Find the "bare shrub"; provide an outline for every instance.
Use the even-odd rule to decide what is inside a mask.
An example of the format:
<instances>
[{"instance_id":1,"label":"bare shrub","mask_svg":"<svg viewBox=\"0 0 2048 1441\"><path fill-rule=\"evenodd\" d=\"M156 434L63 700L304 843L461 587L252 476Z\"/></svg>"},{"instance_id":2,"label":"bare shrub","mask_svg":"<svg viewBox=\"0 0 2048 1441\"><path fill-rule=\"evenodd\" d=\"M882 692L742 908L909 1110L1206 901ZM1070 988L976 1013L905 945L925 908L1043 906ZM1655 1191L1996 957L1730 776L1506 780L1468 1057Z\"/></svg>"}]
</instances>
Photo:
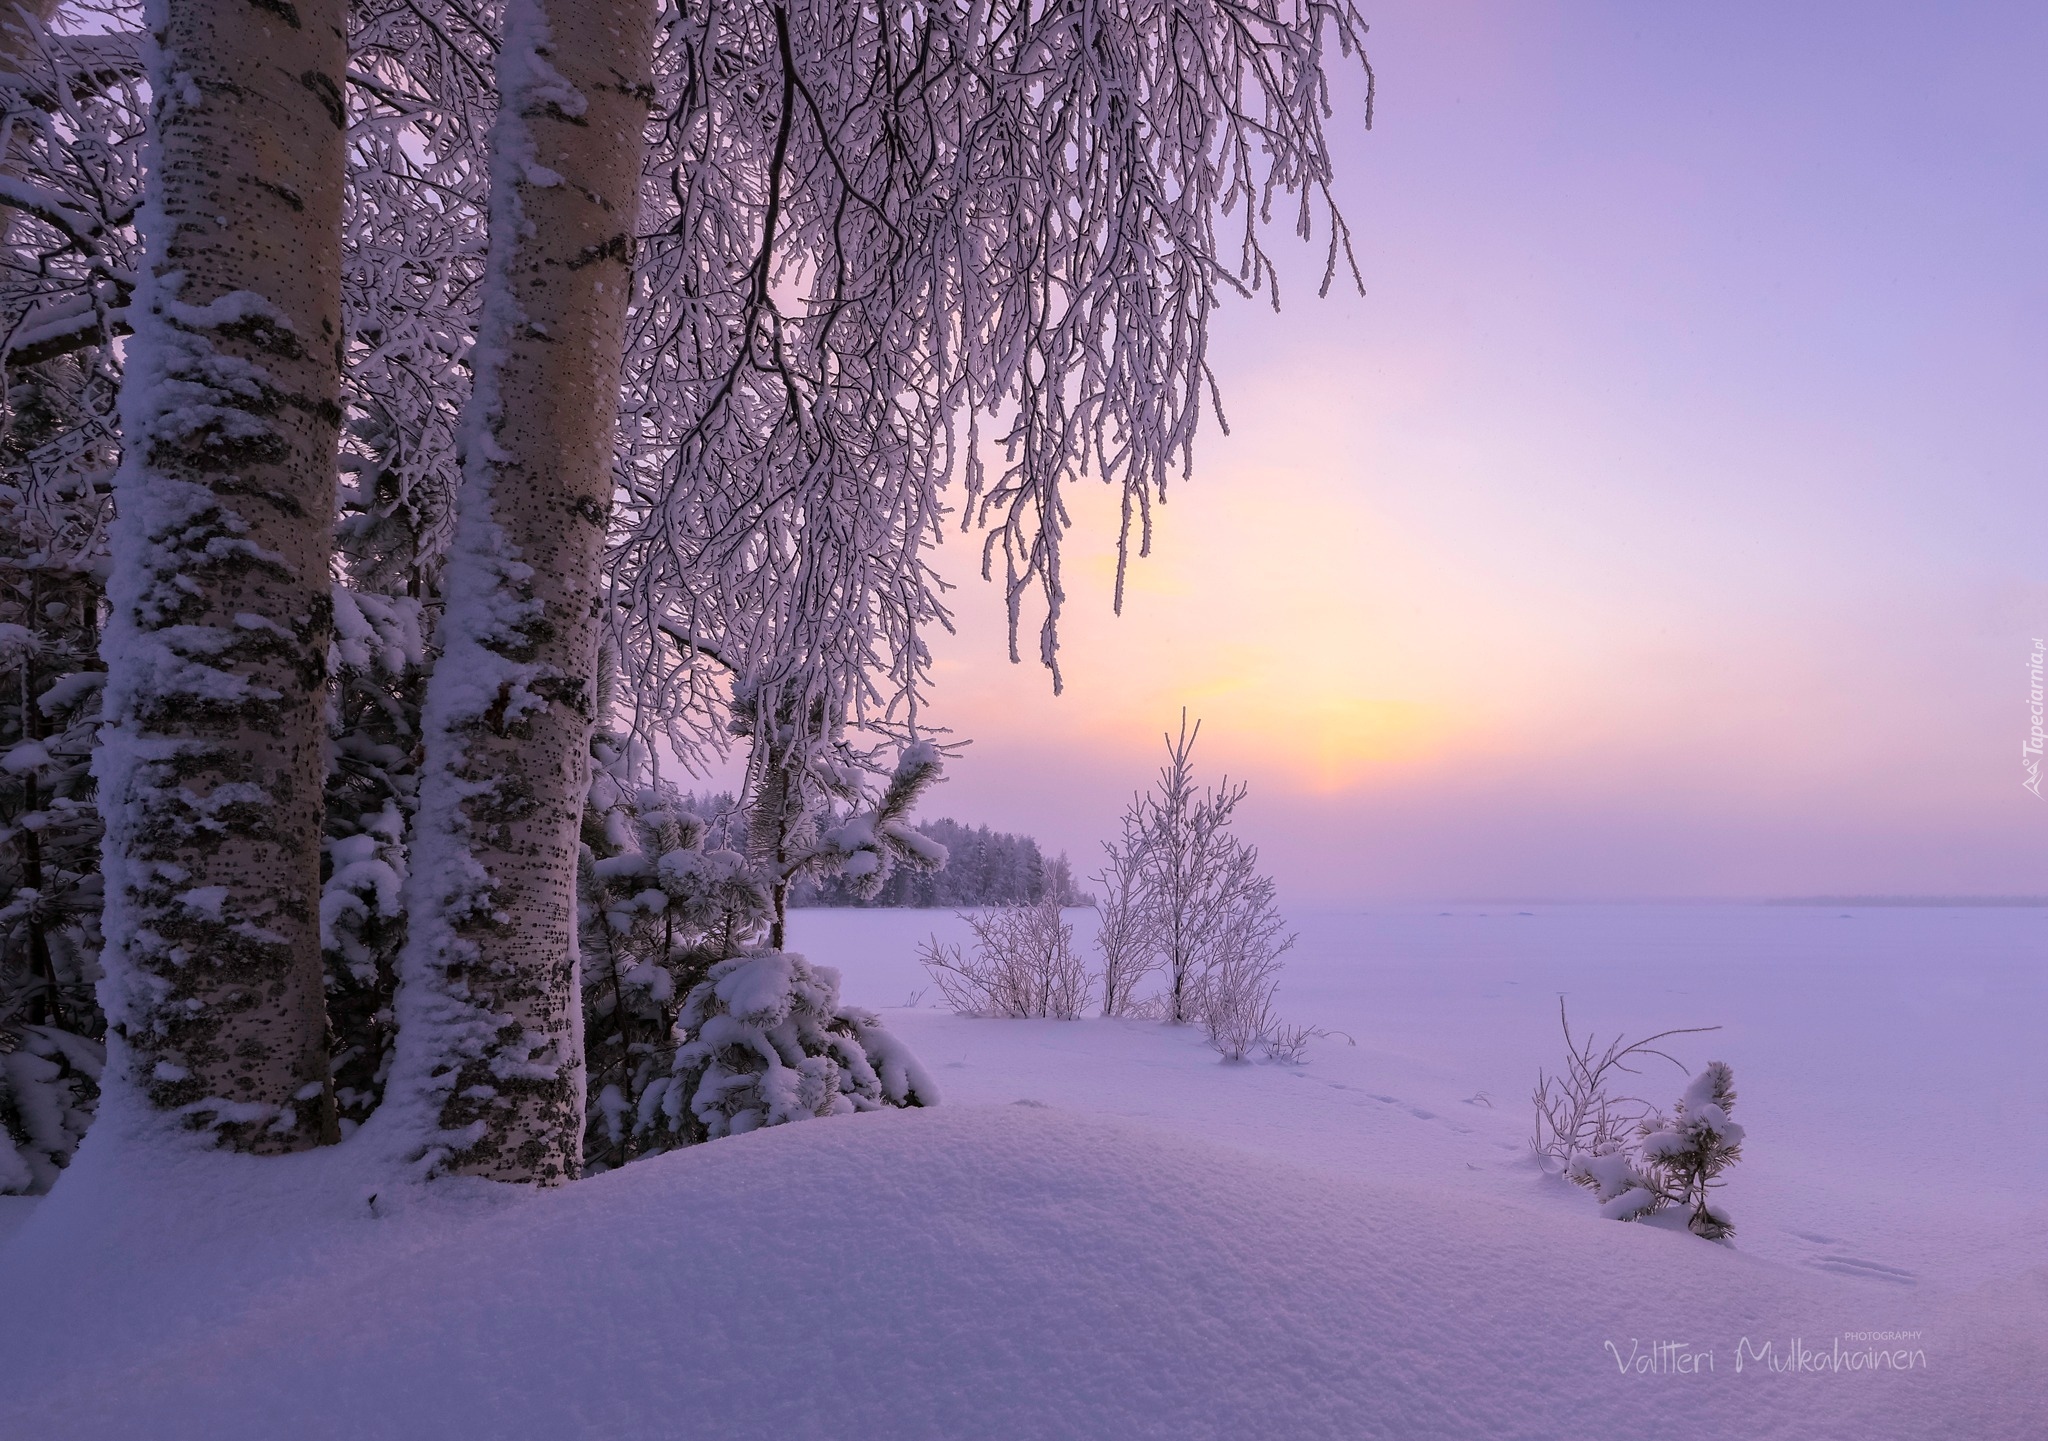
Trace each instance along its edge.
<instances>
[{"instance_id":1,"label":"bare shrub","mask_svg":"<svg viewBox=\"0 0 2048 1441\"><path fill-rule=\"evenodd\" d=\"M1271 1025L1259 1044L1269 1060L1283 1065L1296 1065L1305 1061L1307 1045L1311 1040L1341 1035L1349 1046L1357 1044L1348 1035L1325 1028L1277 1022Z\"/></svg>"},{"instance_id":2,"label":"bare shrub","mask_svg":"<svg viewBox=\"0 0 2048 1441\"><path fill-rule=\"evenodd\" d=\"M1673 1035L1709 1033L1720 1027L1675 1028L1631 1042L1619 1035L1603 1051L1590 1032L1582 1041L1571 1034L1563 1000L1560 996L1560 1022L1566 1043L1566 1063L1561 1074L1541 1072L1533 1095L1535 1118L1530 1147L1546 1169L1600 1189L1589 1175L1573 1175L1573 1156L1598 1157L1620 1154L1639 1124L1658 1115L1656 1108L1645 1099L1613 1089L1623 1084L1621 1077L1641 1074L1636 1062L1653 1057L1668 1061L1684 1075L1686 1066L1656 1044Z\"/></svg>"},{"instance_id":3,"label":"bare shrub","mask_svg":"<svg viewBox=\"0 0 2048 1441\"><path fill-rule=\"evenodd\" d=\"M920 949L920 957L950 1006L958 1014L987 1017L1077 1019L1092 991L1086 967L1072 945L1072 929L1055 897L1037 902L964 914L975 936L971 956L964 948L931 938Z\"/></svg>"}]
</instances>

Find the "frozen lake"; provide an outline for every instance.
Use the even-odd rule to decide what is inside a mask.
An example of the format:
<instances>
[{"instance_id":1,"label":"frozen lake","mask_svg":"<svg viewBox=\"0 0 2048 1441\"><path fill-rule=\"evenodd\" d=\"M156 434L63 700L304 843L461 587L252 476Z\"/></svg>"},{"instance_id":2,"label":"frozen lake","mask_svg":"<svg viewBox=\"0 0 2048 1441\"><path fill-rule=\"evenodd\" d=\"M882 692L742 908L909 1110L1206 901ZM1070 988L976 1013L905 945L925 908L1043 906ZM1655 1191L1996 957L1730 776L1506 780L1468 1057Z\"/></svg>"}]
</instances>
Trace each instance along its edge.
<instances>
[{"instance_id":1,"label":"frozen lake","mask_svg":"<svg viewBox=\"0 0 2048 1441\"><path fill-rule=\"evenodd\" d=\"M964 941L967 927L948 911L795 911L791 947L842 969L847 999L884 1010L960 1101L1030 1099L1175 1125L1312 1164L1472 1186L1525 1202L1554 1189L1560 1204L1592 1205L1582 1192L1540 1179L1525 1159L1535 1072L1562 1059L1557 1004L1563 994L1575 1029L1638 1036L1673 1027L1720 1025L1717 1034L1673 1038L1674 1053L1695 1071L1710 1058L1732 1064L1749 1139L1725 1195L1745 1251L1898 1288L1967 1286L2013 1273L2018 1256L2048 1254L2048 1074L2048 908L1542 904L1518 906L1407 906L1294 912L1298 939L1279 992L1287 1017L1349 1035L1313 1045L1306 1067L1194 1068L1200 1036L1145 1024L970 1021L945 1015L914 952L927 934ZM1640 1081L1645 1095L1667 1105L1683 1084L1677 1071L1654 1061ZM1091 941L1094 912L1074 910L1077 943ZM1201 1093L1167 1095L1150 1082L1170 1071L1175 1089Z\"/></svg>"}]
</instances>

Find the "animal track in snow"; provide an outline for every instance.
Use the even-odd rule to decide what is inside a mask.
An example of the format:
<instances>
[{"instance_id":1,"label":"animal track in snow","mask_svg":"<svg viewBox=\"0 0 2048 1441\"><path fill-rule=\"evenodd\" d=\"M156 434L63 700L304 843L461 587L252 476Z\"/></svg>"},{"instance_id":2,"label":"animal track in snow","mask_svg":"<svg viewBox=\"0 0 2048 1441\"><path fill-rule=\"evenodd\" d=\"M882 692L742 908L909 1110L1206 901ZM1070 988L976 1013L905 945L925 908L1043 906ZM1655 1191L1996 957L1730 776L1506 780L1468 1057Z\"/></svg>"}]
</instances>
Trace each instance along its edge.
<instances>
[{"instance_id":1,"label":"animal track in snow","mask_svg":"<svg viewBox=\"0 0 2048 1441\"><path fill-rule=\"evenodd\" d=\"M1908 1286L1917 1284L1917 1274L1909 1270L1846 1256L1826 1256L1811 1259L1810 1265L1839 1274L1882 1280Z\"/></svg>"}]
</instances>

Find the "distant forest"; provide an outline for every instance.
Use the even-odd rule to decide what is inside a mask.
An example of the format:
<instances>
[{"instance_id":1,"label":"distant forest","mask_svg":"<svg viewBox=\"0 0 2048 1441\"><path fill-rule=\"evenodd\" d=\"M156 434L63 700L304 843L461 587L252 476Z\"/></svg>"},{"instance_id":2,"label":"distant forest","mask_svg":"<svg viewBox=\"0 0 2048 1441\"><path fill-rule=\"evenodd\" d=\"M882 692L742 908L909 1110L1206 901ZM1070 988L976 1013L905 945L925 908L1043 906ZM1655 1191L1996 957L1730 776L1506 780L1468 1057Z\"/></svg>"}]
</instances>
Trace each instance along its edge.
<instances>
[{"instance_id":1,"label":"distant forest","mask_svg":"<svg viewBox=\"0 0 2048 1441\"><path fill-rule=\"evenodd\" d=\"M871 899L859 899L849 878L835 876L793 886L789 901L791 906L922 907L965 907L1033 902L1052 894L1065 904L1089 904L1092 898L1077 888L1066 854L1047 860L1032 837L991 831L986 825L975 827L944 818L916 823L921 832L947 849L948 861L936 872L919 872L900 866L894 870L878 895Z\"/></svg>"}]
</instances>

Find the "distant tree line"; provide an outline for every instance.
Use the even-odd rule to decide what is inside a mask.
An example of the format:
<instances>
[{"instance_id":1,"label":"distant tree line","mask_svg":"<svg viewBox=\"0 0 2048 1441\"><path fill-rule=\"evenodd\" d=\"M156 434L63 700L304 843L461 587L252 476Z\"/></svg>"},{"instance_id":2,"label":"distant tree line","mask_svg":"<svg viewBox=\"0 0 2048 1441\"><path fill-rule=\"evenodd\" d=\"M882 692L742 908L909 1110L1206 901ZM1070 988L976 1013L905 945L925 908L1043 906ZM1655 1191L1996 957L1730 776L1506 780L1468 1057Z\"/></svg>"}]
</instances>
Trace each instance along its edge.
<instances>
[{"instance_id":1,"label":"distant tree line","mask_svg":"<svg viewBox=\"0 0 2048 1441\"><path fill-rule=\"evenodd\" d=\"M1077 887L1067 855L1045 858L1034 838L968 825L947 818L918 822L922 835L946 848L947 859L939 869L914 873L907 868L896 870L871 898L857 892L857 879L834 875L804 881L791 889L791 906L834 906L938 908L1028 904L1051 898L1063 905L1087 905L1093 899Z\"/></svg>"}]
</instances>

